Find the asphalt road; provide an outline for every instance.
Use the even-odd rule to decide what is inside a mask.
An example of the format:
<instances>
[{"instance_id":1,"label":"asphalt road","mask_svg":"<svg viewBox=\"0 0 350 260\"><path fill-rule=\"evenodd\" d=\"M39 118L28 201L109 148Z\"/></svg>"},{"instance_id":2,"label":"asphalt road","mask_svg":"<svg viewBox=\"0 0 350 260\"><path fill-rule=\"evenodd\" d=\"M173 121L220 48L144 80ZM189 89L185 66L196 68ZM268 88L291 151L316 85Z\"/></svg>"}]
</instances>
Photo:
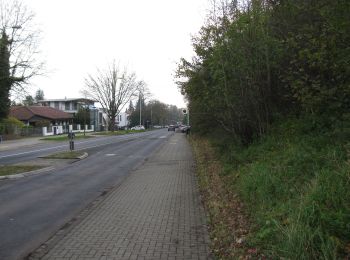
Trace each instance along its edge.
<instances>
[{"instance_id":1,"label":"asphalt road","mask_svg":"<svg viewBox=\"0 0 350 260\"><path fill-rule=\"evenodd\" d=\"M48 172L19 179L0 181L0 259L21 259L45 241L65 224L85 208L98 197L104 194L113 187L121 183L131 170L142 165L145 160L162 145L165 140L173 133L165 130L154 131L130 135L108 137L76 142L76 146L89 153L89 157L83 160L57 168ZM42 144L13 151L0 153L0 164L12 163L31 159L41 155L62 150L67 150L67 144Z\"/></svg>"}]
</instances>

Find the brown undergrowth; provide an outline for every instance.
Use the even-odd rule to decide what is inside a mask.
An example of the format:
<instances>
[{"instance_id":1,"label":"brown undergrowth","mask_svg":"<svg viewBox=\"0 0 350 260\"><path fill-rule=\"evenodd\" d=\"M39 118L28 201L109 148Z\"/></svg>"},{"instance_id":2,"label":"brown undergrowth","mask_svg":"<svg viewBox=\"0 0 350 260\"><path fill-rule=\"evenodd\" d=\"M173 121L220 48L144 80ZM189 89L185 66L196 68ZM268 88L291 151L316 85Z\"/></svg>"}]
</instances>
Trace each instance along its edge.
<instances>
[{"instance_id":1,"label":"brown undergrowth","mask_svg":"<svg viewBox=\"0 0 350 260\"><path fill-rule=\"evenodd\" d=\"M191 136L191 142L196 160L198 180L203 202L208 216L208 220L211 243L211 249L214 255L219 259L250 259L263 258L256 248L252 248L246 243L246 239L249 234L250 228L250 222L244 206L238 195L229 184L234 181L235 176L222 174L223 168L214 150L206 139L196 136Z\"/></svg>"}]
</instances>

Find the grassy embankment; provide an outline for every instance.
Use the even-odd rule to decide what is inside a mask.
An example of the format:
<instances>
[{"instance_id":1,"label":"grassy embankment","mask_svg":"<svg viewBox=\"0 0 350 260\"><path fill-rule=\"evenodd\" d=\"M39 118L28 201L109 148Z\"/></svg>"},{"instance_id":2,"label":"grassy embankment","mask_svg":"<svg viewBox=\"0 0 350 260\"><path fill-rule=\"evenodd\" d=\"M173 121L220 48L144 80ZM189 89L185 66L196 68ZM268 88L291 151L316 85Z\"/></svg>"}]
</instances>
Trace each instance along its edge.
<instances>
[{"instance_id":1,"label":"grassy embankment","mask_svg":"<svg viewBox=\"0 0 350 260\"><path fill-rule=\"evenodd\" d=\"M228 138L218 137L202 138L194 136L192 142L197 159L199 182L209 217L213 252L221 259L235 259L241 256L265 256L270 259L340 259L350 257L350 128L340 124L326 127L311 120L291 120L275 126L268 135L247 147L239 147Z\"/></svg>"}]
</instances>

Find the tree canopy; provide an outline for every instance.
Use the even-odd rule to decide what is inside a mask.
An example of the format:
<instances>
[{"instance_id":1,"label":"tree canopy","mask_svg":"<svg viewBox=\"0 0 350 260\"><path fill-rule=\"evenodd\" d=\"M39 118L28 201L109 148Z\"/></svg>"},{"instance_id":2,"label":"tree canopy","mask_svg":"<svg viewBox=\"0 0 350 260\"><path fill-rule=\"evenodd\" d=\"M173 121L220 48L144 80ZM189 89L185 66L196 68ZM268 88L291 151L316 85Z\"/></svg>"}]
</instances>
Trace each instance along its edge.
<instances>
[{"instance_id":1,"label":"tree canopy","mask_svg":"<svg viewBox=\"0 0 350 260\"><path fill-rule=\"evenodd\" d=\"M191 61L180 59L177 72L178 86L188 100L191 113L191 122L195 129L205 129L210 132L213 121L243 143L249 143L256 137L264 134L275 119L290 114L296 115L308 113L322 115L329 118L338 118L349 112L350 104L350 72L348 64L350 64L350 52L348 46L350 38L350 2L345 0L325 0L313 1L291 0L250 0L243 3L236 1L214 1L213 10L207 21L193 41L193 47L196 54Z\"/></svg>"}]
</instances>

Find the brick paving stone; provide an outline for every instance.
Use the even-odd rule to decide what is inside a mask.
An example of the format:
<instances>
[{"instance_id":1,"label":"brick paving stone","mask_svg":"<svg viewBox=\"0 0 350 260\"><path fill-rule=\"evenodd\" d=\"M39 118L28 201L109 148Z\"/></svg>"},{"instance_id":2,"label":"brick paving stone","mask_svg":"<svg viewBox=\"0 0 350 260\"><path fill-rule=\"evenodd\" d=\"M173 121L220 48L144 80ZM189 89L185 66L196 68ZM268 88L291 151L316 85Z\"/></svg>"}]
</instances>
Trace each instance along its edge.
<instances>
[{"instance_id":1,"label":"brick paving stone","mask_svg":"<svg viewBox=\"0 0 350 260\"><path fill-rule=\"evenodd\" d=\"M65 259L189 259L212 259L208 247L209 241L206 224L206 218L201 203L194 170L194 163L191 150L185 136L181 134L174 134L166 141L164 145L141 166L130 174L121 185L113 189L99 202L86 212L84 216L65 231L59 233L46 243L48 250L41 254L34 252L30 259L52 259L56 258Z\"/></svg>"}]
</instances>

